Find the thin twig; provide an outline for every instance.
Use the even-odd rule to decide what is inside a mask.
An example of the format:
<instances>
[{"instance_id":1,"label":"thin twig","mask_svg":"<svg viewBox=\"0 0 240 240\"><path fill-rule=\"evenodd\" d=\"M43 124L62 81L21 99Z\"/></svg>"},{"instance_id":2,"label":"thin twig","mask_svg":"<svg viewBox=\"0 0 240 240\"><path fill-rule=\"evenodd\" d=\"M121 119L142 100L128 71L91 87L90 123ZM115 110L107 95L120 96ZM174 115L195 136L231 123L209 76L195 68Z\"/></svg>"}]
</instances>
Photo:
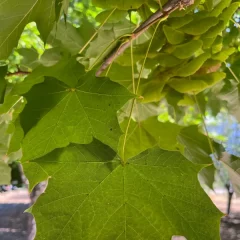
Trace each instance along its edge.
<instances>
[{"instance_id":1,"label":"thin twig","mask_svg":"<svg viewBox=\"0 0 240 240\"><path fill-rule=\"evenodd\" d=\"M229 65L228 67L226 62L224 62L226 66L232 75L239 84L240 82L238 78Z\"/></svg>"},{"instance_id":2,"label":"thin twig","mask_svg":"<svg viewBox=\"0 0 240 240\"><path fill-rule=\"evenodd\" d=\"M127 161L125 158L125 151L127 139L128 134L131 121L132 114L134 106L136 99L135 97L132 101L132 102L129 115L128 120L127 126L126 129L124 136L123 144L122 149L122 155L123 159L122 160L122 164L125 165Z\"/></svg>"}]
</instances>

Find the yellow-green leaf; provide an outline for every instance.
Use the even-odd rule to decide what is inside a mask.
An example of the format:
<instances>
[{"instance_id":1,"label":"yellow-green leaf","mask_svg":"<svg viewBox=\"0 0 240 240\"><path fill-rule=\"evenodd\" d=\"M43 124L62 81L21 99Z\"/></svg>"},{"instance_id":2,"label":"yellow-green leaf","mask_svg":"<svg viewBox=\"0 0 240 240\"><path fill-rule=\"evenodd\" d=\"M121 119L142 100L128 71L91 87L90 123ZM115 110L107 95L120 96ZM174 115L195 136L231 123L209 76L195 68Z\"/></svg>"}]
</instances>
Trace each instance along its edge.
<instances>
[{"instance_id":1,"label":"yellow-green leaf","mask_svg":"<svg viewBox=\"0 0 240 240\"><path fill-rule=\"evenodd\" d=\"M183 44L179 45L175 47L173 52L172 53L174 56L180 59L186 59L190 57L200 49L202 49L201 48L203 44L201 40L193 40Z\"/></svg>"}]
</instances>

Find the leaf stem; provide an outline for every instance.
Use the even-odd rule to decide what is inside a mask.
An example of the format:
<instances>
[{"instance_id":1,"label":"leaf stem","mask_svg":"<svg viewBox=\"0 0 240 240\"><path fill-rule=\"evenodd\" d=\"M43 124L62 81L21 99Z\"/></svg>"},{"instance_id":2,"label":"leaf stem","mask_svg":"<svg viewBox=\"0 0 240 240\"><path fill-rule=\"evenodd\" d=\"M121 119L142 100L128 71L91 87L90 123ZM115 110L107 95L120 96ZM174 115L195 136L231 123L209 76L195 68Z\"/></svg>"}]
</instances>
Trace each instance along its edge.
<instances>
[{"instance_id":1,"label":"leaf stem","mask_svg":"<svg viewBox=\"0 0 240 240\"><path fill-rule=\"evenodd\" d=\"M127 160L125 158L125 150L127 138L128 133L131 121L131 117L132 115L133 109L136 99L135 97L132 101L130 112L129 114L127 127L125 132L124 137L122 151L123 158L122 161L123 167L126 164Z\"/></svg>"},{"instance_id":2,"label":"leaf stem","mask_svg":"<svg viewBox=\"0 0 240 240\"><path fill-rule=\"evenodd\" d=\"M125 150L127 139L127 137L131 121L132 114L134 105L136 100L136 99L135 97L132 101L132 102L129 115L128 120L128 122L126 130L124 136L122 152L123 154L123 158L122 162L123 166L126 164L127 160L125 158ZM133 91L134 95L135 93L135 86L134 69L133 53L133 49L132 42L131 43L131 57L132 73L132 81L133 87L132 85Z\"/></svg>"},{"instance_id":3,"label":"leaf stem","mask_svg":"<svg viewBox=\"0 0 240 240\"><path fill-rule=\"evenodd\" d=\"M235 20L231 18L230 21L231 21L235 24L237 28L240 28L240 24L235 21Z\"/></svg>"},{"instance_id":4,"label":"leaf stem","mask_svg":"<svg viewBox=\"0 0 240 240\"><path fill-rule=\"evenodd\" d=\"M160 19L156 27L152 36L149 44L144 58L143 63L141 67L138 80L136 89L136 93L137 95L140 84L142 74L146 61L148 55L150 50L151 44L152 46L153 39L159 26L161 22L161 20L165 20L164 19Z\"/></svg>"},{"instance_id":5,"label":"leaf stem","mask_svg":"<svg viewBox=\"0 0 240 240\"><path fill-rule=\"evenodd\" d=\"M107 17L102 23L100 26L91 37L87 42L81 49L79 52L79 54L81 54L89 44L95 37L98 33L99 31L111 16L114 12L115 12L116 8L114 8Z\"/></svg>"},{"instance_id":6,"label":"leaf stem","mask_svg":"<svg viewBox=\"0 0 240 240\"><path fill-rule=\"evenodd\" d=\"M238 83L240 83L240 81L236 75L233 71L229 66L228 67L226 62L224 62L226 66L229 70L230 72Z\"/></svg>"},{"instance_id":7,"label":"leaf stem","mask_svg":"<svg viewBox=\"0 0 240 240\"><path fill-rule=\"evenodd\" d=\"M23 96L19 96L21 97L9 108L8 112L10 112L10 110L12 110L19 102L23 100Z\"/></svg>"},{"instance_id":8,"label":"leaf stem","mask_svg":"<svg viewBox=\"0 0 240 240\"><path fill-rule=\"evenodd\" d=\"M140 83L141 77L144 67L149 51L154 37L161 21L165 19L160 19L155 29L149 44L148 47L147 51L145 55L144 59L139 75L137 86L137 87L135 91L135 87L134 70L133 57L132 40L131 43L131 57L132 71L132 75L133 93L136 94L138 93L138 91ZM128 122L124 137L123 144L122 152L123 154L123 159L122 164L125 165L127 161L126 162L125 155L125 150L127 138L128 133L131 121L131 117L132 115L133 109L136 99L135 97L132 101L130 112L128 120Z\"/></svg>"},{"instance_id":9,"label":"leaf stem","mask_svg":"<svg viewBox=\"0 0 240 240\"><path fill-rule=\"evenodd\" d=\"M161 0L158 0L158 2L160 10L162 10L162 7Z\"/></svg>"},{"instance_id":10,"label":"leaf stem","mask_svg":"<svg viewBox=\"0 0 240 240\"><path fill-rule=\"evenodd\" d=\"M105 76L107 76L112 66L113 62L112 61L108 68ZM120 44L119 49L121 46Z\"/></svg>"}]
</instances>

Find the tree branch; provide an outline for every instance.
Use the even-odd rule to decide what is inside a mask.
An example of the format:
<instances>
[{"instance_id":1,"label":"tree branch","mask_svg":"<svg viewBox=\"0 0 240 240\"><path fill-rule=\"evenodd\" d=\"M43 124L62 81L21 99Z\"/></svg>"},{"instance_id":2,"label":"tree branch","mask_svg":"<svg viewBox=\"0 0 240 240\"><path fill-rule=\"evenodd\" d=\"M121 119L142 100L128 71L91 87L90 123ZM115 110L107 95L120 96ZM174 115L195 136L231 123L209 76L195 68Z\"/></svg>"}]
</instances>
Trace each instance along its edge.
<instances>
[{"instance_id":1,"label":"tree branch","mask_svg":"<svg viewBox=\"0 0 240 240\"><path fill-rule=\"evenodd\" d=\"M100 76L103 71L121 54L130 46L132 41L136 39L151 26L160 20L168 17L170 13L178 9L182 9L185 7L192 5L194 2L194 0L170 0L163 6L162 10L158 10L145 21L137 28L134 30L128 40L123 43L118 43L118 44L111 52L107 57L105 61L104 61L99 69L96 73L96 76Z\"/></svg>"},{"instance_id":2,"label":"tree branch","mask_svg":"<svg viewBox=\"0 0 240 240\"><path fill-rule=\"evenodd\" d=\"M11 73L10 72L6 74L6 77L9 77L19 75L26 75L32 73L30 72L18 70L17 72Z\"/></svg>"}]
</instances>

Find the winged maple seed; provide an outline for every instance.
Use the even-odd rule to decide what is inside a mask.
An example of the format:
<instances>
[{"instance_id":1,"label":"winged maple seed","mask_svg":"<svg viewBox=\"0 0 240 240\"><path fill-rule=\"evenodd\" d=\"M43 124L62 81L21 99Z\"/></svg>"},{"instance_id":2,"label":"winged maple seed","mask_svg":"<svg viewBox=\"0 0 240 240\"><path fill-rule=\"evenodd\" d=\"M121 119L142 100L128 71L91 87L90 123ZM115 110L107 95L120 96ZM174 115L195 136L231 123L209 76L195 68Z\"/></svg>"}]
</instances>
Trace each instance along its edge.
<instances>
[{"instance_id":1,"label":"winged maple seed","mask_svg":"<svg viewBox=\"0 0 240 240\"><path fill-rule=\"evenodd\" d=\"M181 10L193 4L195 0L170 0L162 7L164 8L160 9L153 14L137 28L135 29L129 37L128 40L123 43L120 41L118 44L107 57L99 69L96 73L96 76L100 76L103 71L121 54L130 46L132 41L136 39L151 26L160 20L168 17L170 13L178 9Z\"/></svg>"}]
</instances>

